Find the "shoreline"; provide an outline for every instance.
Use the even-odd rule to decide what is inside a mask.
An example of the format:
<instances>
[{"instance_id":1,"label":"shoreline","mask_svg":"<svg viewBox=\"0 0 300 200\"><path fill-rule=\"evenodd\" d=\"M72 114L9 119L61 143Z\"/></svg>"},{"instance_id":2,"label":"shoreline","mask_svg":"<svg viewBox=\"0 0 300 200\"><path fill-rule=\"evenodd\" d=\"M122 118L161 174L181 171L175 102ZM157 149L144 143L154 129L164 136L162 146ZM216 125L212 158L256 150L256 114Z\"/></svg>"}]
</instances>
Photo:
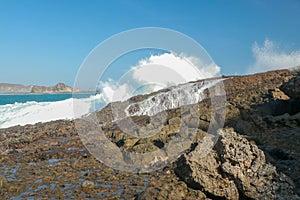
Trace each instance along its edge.
<instances>
[{"instance_id":1,"label":"shoreline","mask_svg":"<svg viewBox=\"0 0 300 200\"><path fill-rule=\"evenodd\" d=\"M159 125L151 122L151 118L144 116L133 117L134 122L144 127L140 130L140 134L144 134L147 129L151 127L155 130L163 130L158 134L142 140L138 140L119 129L115 122L111 122L112 116L111 110L106 107L96 113L99 121L103 124L102 130L107 138L120 149L128 152L143 153L160 149L167 145L175 136L181 123L186 124L190 129L197 127L198 132L193 141L196 146L192 146L177 160L160 169L147 173L129 173L110 168L91 155L80 138L73 120L55 120L48 122L22 126L16 126L0 129L0 196L7 198L14 197L18 198L41 197L45 198L60 197L81 199L85 198L130 199L146 199L152 196L167 199L175 199L179 197L194 199L209 199L216 196L224 198L238 199L241 195L254 199L259 199L265 195L282 195L288 199L297 198L300 193L300 173L292 169L300 168L300 148L297 141L300 141L300 110L299 106L300 99L285 95L280 89L283 83L295 76L295 72L283 71L278 71L255 75L251 75L235 77L224 80L227 96L226 121L224 127L232 127L224 130L228 133L226 137L222 136L211 153L200 162L193 162L200 157L198 148L206 134L211 120L209 101L203 101L197 104L186 106L187 111L182 114L180 108L168 110L166 122ZM201 112L198 123L192 118ZM148 95L139 97L136 101L142 101ZM241 174L244 179L236 178L234 174ZM191 174L186 169L193 169L196 175ZM157 114L157 121L162 121ZM266 196L273 200L274 196ZM250 192L245 193L243 188ZM236 151L236 155L230 152ZM230 159L235 160L232 164ZM261 188L267 189L262 192Z\"/></svg>"},{"instance_id":2,"label":"shoreline","mask_svg":"<svg viewBox=\"0 0 300 200\"><path fill-rule=\"evenodd\" d=\"M73 93L0 93L0 97L2 94L3 96L6 95L45 95L60 94L94 94L90 92L73 92L75 93L71 92Z\"/></svg>"}]
</instances>

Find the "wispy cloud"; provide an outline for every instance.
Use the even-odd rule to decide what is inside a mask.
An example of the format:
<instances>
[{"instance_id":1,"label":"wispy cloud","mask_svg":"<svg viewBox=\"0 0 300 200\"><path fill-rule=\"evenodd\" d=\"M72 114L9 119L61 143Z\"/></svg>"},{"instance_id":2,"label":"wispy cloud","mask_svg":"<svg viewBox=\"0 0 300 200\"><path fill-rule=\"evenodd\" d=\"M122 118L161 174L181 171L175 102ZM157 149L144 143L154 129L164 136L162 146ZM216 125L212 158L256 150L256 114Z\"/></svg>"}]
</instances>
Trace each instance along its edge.
<instances>
[{"instance_id":1,"label":"wispy cloud","mask_svg":"<svg viewBox=\"0 0 300 200\"><path fill-rule=\"evenodd\" d=\"M252 52L255 60L251 67L248 70L249 73L252 73L261 72L280 69L284 69L296 67L300 65L300 50L296 51L285 51L280 49L279 45L272 41L268 39L266 39L263 44L263 45L260 46L257 42L254 43L252 47Z\"/></svg>"}]
</instances>

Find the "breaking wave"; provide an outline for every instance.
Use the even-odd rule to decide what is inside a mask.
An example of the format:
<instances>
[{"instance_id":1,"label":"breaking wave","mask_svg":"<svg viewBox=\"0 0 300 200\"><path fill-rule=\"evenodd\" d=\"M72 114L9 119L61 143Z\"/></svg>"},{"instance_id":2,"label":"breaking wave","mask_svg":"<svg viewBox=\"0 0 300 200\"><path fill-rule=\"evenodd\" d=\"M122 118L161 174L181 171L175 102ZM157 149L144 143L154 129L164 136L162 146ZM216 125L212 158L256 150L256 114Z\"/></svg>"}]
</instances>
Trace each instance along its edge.
<instances>
[{"instance_id":1,"label":"breaking wave","mask_svg":"<svg viewBox=\"0 0 300 200\"><path fill-rule=\"evenodd\" d=\"M0 105L0 128L5 128L13 126L20 125L32 124L40 122L46 122L54 120L65 119L73 119L84 115L94 110L95 102L102 102L102 95L94 95L87 98L75 99L77 98L70 98L65 100L52 102L41 102L31 101L24 103L16 103L12 104ZM79 106L74 115L73 107L74 103Z\"/></svg>"},{"instance_id":2,"label":"breaking wave","mask_svg":"<svg viewBox=\"0 0 300 200\"><path fill-rule=\"evenodd\" d=\"M211 87L221 80L215 80L211 81L204 81L184 84L170 89L169 91L163 92L153 96L151 96L143 101L131 104L125 109L126 116L138 116L145 115L152 116L166 110L177 108L186 105L194 104L199 102L204 99L204 90Z\"/></svg>"},{"instance_id":3,"label":"breaking wave","mask_svg":"<svg viewBox=\"0 0 300 200\"><path fill-rule=\"evenodd\" d=\"M197 83L181 84L191 81L219 76L220 68L212 62L208 65L203 64L200 60L193 57L189 57L182 55L175 55L171 53L165 53L157 56L151 56L147 59L140 60L138 64L132 67L129 73L124 78L123 82L110 79L105 82L99 82L99 94L84 98L76 98L76 95L71 98L59 101L49 102L44 102L28 101L24 103L19 103L0 105L0 128L5 128L17 125L21 125L32 124L40 122L45 122L62 119L72 119L77 118L100 109L110 102L119 101L123 101L135 95L140 94L133 92L137 85L146 85L147 90L140 92L143 94L152 92L175 85L183 84L177 87L170 87L171 91L159 94L143 101L130 106L123 111L129 116L138 115L153 115L164 110L175 108L185 105L196 103L202 100L203 96L202 91L215 82L211 82L207 85L201 85L201 82ZM76 112L74 112L74 105L76 108ZM155 83L153 87L150 85Z\"/></svg>"},{"instance_id":4,"label":"breaking wave","mask_svg":"<svg viewBox=\"0 0 300 200\"><path fill-rule=\"evenodd\" d=\"M102 94L98 94L96 95L91 95L90 97L81 99L71 98L65 100L52 102L38 102L32 101L24 103L19 103L0 105L0 128L5 128L18 125L34 124L40 122L45 122L62 119L75 119L105 107L106 103ZM177 108L184 105L194 104L203 100L204 96L203 91L206 89L211 87L221 80L215 80L213 81L206 81L183 84L176 87L172 87L165 91L150 97L140 102L130 104L123 112L125 112L126 116L132 116L147 115L152 116L160 112L170 109ZM74 112L74 105L76 105L76 112Z\"/></svg>"}]
</instances>

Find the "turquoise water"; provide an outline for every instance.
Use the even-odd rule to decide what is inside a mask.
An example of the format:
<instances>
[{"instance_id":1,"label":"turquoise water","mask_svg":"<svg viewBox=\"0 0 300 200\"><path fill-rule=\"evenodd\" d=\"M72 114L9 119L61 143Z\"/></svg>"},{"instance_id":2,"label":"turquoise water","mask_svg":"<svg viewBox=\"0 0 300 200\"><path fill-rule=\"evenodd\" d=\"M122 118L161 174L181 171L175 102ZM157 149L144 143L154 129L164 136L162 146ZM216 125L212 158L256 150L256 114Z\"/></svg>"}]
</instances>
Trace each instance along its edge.
<instances>
[{"instance_id":1,"label":"turquoise water","mask_svg":"<svg viewBox=\"0 0 300 200\"><path fill-rule=\"evenodd\" d=\"M72 98L72 95L74 94L16 94L10 94L6 95L0 95L0 105L12 104L17 103L23 103L35 101L36 102L51 102L60 101ZM74 97L79 99L82 98L87 98L91 96L91 94L75 94Z\"/></svg>"},{"instance_id":2,"label":"turquoise water","mask_svg":"<svg viewBox=\"0 0 300 200\"><path fill-rule=\"evenodd\" d=\"M56 120L61 119L73 119L82 116L91 112L95 111L96 108L101 108L106 104L101 100L101 95L99 96L88 94L78 94L74 95L70 94L26 94L14 95L8 94L10 95L0 95L0 128L5 128L17 125L21 125L32 124L39 122L44 122ZM74 106L73 102L76 102L76 110Z\"/></svg>"}]
</instances>

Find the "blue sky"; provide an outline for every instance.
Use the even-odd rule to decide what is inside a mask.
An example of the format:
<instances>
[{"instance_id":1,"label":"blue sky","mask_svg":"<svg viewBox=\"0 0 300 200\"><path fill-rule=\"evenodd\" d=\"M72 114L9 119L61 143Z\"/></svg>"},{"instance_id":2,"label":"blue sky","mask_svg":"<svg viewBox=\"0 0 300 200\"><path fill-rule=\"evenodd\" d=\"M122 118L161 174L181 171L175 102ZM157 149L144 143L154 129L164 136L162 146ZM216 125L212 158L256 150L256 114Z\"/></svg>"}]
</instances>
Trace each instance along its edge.
<instances>
[{"instance_id":1,"label":"blue sky","mask_svg":"<svg viewBox=\"0 0 300 200\"><path fill-rule=\"evenodd\" d=\"M84 59L93 48L104 40L117 33L130 29L144 27L161 27L173 29L190 36L203 46L211 56L217 65L221 66L221 74L244 74L248 72L252 65L260 66L262 60L268 64L264 59L269 57L268 53L272 53L271 60L276 56L284 56L290 63L299 61L300 39L300 22L299 18L300 8L300 1L293 0L279 1L250 0L230 1L175 1L125 1L61 0L0 0L0 82L47 85L53 85L58 82L64 82L72 86L77 72ZM255 42L257 47L254 51Z\"/></svg>"}]
</instances>

